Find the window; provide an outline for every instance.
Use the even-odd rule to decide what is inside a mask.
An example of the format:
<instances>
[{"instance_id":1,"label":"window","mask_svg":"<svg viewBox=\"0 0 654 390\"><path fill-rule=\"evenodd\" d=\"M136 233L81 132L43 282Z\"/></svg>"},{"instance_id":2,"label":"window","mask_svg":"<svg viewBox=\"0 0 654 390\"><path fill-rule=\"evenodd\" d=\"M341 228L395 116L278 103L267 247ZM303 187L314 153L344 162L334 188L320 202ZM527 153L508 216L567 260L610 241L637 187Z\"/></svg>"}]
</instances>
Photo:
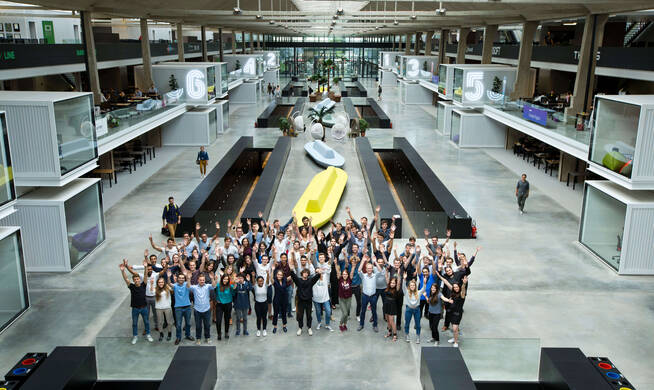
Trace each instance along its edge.
<instances>
[{"instance_id":1,"label":"window","mask_svg":"<svg viewBox=\"0 0 654 390\"><path fill-rule=\"evenodd\" d=\"M15 191L13 183L13 173L11 163L6 123L6 119L4 115L0 115L0 120L0 206L1 206L15 199Z\"/></svg>"},{"instance_id":2,"label":"window","mask_svg":"<svg viewBox=\"0 0 654 390\"><path fill-rule=\"evenodd\" d=\"M28 294L26 284L26 278L22 256L19 232L14 232L0 241L0 330L4 329L11 322L29 306Z\"/></svg>"},{"instance_id":3,"label":"window","mask_svg":"<svg viewBox=\"0 0 654 390\"><path fill-rule=\"evenodd\" d=\"M88 254L104 241L105 237L103 214L99 184L97 183L64 202L68 240L71 265L71 269L81 262Z\"/></svg>"},{"instance_id":4,"label":"window","mask_svg":"<svg viewBox=\"0 0 654 390\"><path fill-rule=\"evenodd\" d=\"M585 191L580 238L580 242L611 266L617 270L619 268L621 249L627 206L623 203L606 194L593 186L587 185Z\"/></svg>"},{"instance_id":5,"label":"window","mask_svg":"<svg viewBox=\"0 0 654 390\"><path fill-rule=\"evenodd\" d=\"M97 157L96 140L95 131L92 116L92 108L91 95L87 95L76 98L54 102L54 113L56 124L56 128L61 174L63 175L83 165Z\"/></svg>"}]
</instances>

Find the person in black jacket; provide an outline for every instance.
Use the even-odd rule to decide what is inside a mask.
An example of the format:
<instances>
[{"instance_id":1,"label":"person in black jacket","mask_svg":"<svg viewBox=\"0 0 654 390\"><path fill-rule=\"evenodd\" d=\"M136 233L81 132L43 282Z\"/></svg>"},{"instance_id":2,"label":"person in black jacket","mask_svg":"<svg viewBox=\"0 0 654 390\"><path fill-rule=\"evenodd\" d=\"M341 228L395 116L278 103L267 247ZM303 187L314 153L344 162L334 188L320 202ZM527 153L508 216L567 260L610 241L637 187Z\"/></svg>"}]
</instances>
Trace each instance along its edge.
<instances>
[{"instance_id":1,"label":"person in black jacket","mask_svg":"<svg viewBox=\"0 0 654 390\"><path fill-rule=\"evenodd\" d=\"M308 269L304 269L300 272L301 277L297 276L294 270L291 269L290 275L297 288L297 313L298 329L297 334L299 337L302 333L303 321L303 317L306 312L306 316L308 331L308 333L311 337L313 333L311 328L312 324L312 300L313 294L312 290L313 286L319 280L322 273L322 268L318 267L314 276L309 278L310 271Z\"/></svg>"}]
</instances>

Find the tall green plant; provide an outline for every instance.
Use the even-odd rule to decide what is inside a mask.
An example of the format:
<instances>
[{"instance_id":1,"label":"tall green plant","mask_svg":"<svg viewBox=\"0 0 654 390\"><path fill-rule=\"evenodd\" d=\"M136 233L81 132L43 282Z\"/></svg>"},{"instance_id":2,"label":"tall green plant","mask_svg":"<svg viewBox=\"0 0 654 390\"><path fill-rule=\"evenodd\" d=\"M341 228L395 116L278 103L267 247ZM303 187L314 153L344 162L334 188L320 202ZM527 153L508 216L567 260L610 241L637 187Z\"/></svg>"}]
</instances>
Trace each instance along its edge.
<instances>
[{"instance_id":1,"label":"tall green plant","mask_svg":"<svg viewBox=\"0 0 654 390\"><path fill-rule=\"evenodd\" d=\"M283 134L284 135L288 135L291 127L291 125L289 121L286 117L280 117L279 120L279 127Z\"/></svg>"},{"instance_id":2,"label":"tall green plant","mask_svg":"<svg viewBox=\"0 0 654 390\"><path fill-rule=\"evenodd\" d=\"M310 108L308 116L311 120L314 120L322 125L323 127L322 141L324 142L326 133L325 126L323 120L325 116L334 112L335 106L332 106L328 108L323 106L318 111L314 108Z\"/></svg>"}]
</instances>

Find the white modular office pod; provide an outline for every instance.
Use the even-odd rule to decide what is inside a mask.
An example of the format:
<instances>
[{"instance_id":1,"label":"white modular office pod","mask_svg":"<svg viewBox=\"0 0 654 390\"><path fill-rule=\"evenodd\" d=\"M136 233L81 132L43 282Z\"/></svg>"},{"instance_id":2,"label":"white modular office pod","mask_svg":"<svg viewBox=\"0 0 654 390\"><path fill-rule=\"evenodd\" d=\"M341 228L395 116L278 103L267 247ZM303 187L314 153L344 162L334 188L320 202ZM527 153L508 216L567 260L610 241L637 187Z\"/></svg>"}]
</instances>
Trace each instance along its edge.
<instances>
[{"instance_id":1,"label":"white modular office pod","mask_svg":"<svg viewBox=\"0 0 654 390\"><path fill-rule=\"evenodd\" d=\"M218 130L218 134L224 133L229 127L229 100L217 100L214 104L216 107L215 114L216 112L216 118Z\"/></svg>"},{"instance_id":2,"label":"white modular office pod","mask_svg":"<svg viewBox=\"0 0 654 390\"><path fill-rule=\"evenodd\" d=\"M654 190L654 95L596 95L595 100L591 138L588 158L590 166L590 170L628 189L641 190Z\"/></svg>"},{"instance_id":3,"label":"white modular office pod","mask_svg":"<svg viewBox=\"0 0 654 390\"><path fill-rule=\"evenodd\" d=\"M16 186L61 186L90 171L96 167L98 154L96 130L94 125L92 93L66 92L18 91L0 91L0 110L5 111L9 138L9 144L12 154L12 171Z\"/></svg>"},{"instance_id":4,"label":"white modular office pod","mask_svg":"<svg viewBox=\"0 0 654 390\"><path fill-rule=\"evenodd\" d=\"M22 247L20 228L15 226L9 227L0 227L0 332L7 328L27 310L30 306L25 266Z\"/></svg>"},{"instance_id":5,"label":"white modular office pod","mask_svg":"<svg viewBox=\"0 0 654 390\"><path fill-rule=\"evenodd\" d=\"M380 68L386 70L391 70L396 69L396 64L399 56L401 56L404 52L394 51L380 51L378 54L378 63Z\"/></svg>"},{"instance_id":6,"label":"white modular office pod","mask_svg":"<svg viewBox=\"0 0 654 390\"><path fill-rule=\"evenodd\" d=\"M227 94L228 90L228 80L227 63L223 62L184 62L170 61L168 62L160 63L160 65L172 64L177 65L184 65L192 67L198 64L204 65L213 66L214 68L213 72L209 71L209 76L213 73L213 80L209 80L208 85L215 85L215 97L223 97Z\"/></svg>"},{"instance_id":7,"label":"white modular office pod","mask_svg":"<svg viewBox=\"0 0 654 390\"><path fill-rule=\"evenodd\" d=\"M7 124L5 112L0 111L0 219L4 218L15 211L14 208L16 197L11 156L9 144Z\"/></svg>"},{"instance_id":8,"label":"white modular office pod","mask_svg":"<svg viewBox=\"0 0 654 390\"><path fill-rule=\"evenodd\" d=\"M580 243L612 268L620 274L654 275L654 257L651 252L654 245L654 235L651 230L654 225L654 191L631 191L613 182L589 180L585 182L585 188L579 236Z\"/></svg>"},{"instance_id":9,"label":"white modular office pod","mask_svg":"<svg viewBox=\"0 0 654 390\"><path fill-rule=\"evenodd\" d=\"M216 140L218 133L218 124L216 112L219 107L212 104L212 105L195 106L182 115L168 122L162 126L162 145L169 146L207 146L211 144Z\"/></svg>"},{"instance_id":10,"label":"white modular office pod","mask_svg":"<svg viewBox=\"0 0 654 390\"><path fill-rule=\"evenodd\" d=\"M264 66L264 70L279 69L280 65L280 51L270 50L266 51L256 51L251 54L261 54L263 57Z\"/></svg>"},{"instance_id":11,"label":"white modular office pod","mask_svg":"<svg viewBox=\"0 0 654 390\"><path fill-rule=\"evenodd\" d=\"M263 54L227 54L222 57L227 64L227 69L232 80L242 78L247 79L263 77L265 68L265 66Z\"/></svg>"},{"instance_id":12,"label":"white modular office pod","mask_svg":"<svg viewBox=\"0 0 654 390\"><path fill-rule=\"evenodd\" d=\"M219 69L218 63L192 63L165 63L152 65L152 78L158 90L164 97L164 99L168 104L174 100L184 103L197 104L209 104L216 96L216 69Z\"/></svg>"},{"instance_id":13,"label":"white modular office pod","mask_svg":"<svg viewBox=\"0 0 654 390\"><path fill-rule=\"evenodd\" d=\"M456 145L461 148L474 147L492 147L501 148L505 147L507 130L504 125L489 118L479 111L472 109L458 109L456 108L452 110L450 140Z\"/></svg>"},{"instance_id":14,"label":"white modular office pod","mask_svg":"<svg viewBox=\"0 0 654 390\"><path fill-rule=\"evenodd\" d=\"M454 70L455 67L460 68L473 67L477 68L481 67L486 68L508 68L508 65L496 64L439 64L438 69L438 94L442 99L453 100Z\"/></svg>"},{"instance_id":15,"label":"white modular office pod","mask_svg":"<svg viewBox=\"0 0 654 390\"><path fill-rule=\"evenodd\" d=\"M16 212L0 221L2 226L21 226L23 240L30 244L24 247L25 266L28 272L69 272L95 250L105 239L105 229L99 178L79 178L62 187L43 187L21 196L16 203Z\"/></svg>"},{"instance_id":16,"label":"white modular office pod","mask_svg":"<svg viewBox=\"0 0 654 390\"><path fill-rule=\"evenodd\" d=\"M438 56L399 56L400 67L399 76L408 80L431 80L438 70Z\"/></svg>"},{"instance_id":17,"label":"white modular office pod","mask_svg":"<svg viewBox=\"0 0 654 390\"><path fill-rule=\"evenodd\" d=\"M259 87L261 82L257 80L246 80L241 84L233 88L229 92L229 101L232 103L237 104L241 103L246 104L256 104L260 93Z\"/></svg>"},{"instance_id":18,"label":"white modular office pod","mask_svg":"<svg viewBox=\"0 0 654 390\"><path fill-rule=\"evenodd\" d=\"M480 107L486 104L500 104L505 102L513 89L517 73L517 68L480 65L476 66L465 65L467 66L454 66L453 71L452 100L455 104L466 107Z\"/></svg>"},{"instance_id":19,"label":"white modular office pod","mask_svg":"<svg viewBox=\"0 0 654 390\"><path fill-rule=\"evenodd\" d=\"M400 100L402 104L432 104L433 92L414 81L399 80L400 87L399 90L400 96Z\"/></svg>"},{"instance_id":20,"label":"white modular office pod","mask_svg":"<svg viewBox=\"0 0 654 390\"><path fill-rule=\"evenodd\" d=\"M437 107L437 131L442 135L450 135L451 131L451 127L452 121L451 122L452 111L455 107L452 102L444 100L439 100Z\"/></svg>"},{"instance_id":21,"label":"white modular office pod","mask_svg":"<svg viewBox=\"0 0 654 390\"><path fill-rule=\"evenodd\" d=\"M379 81L380 82L382 86L396 86L397 84L398 77L396 73L391 70L379 69L378 73Z\"/></svg>"},{"instance_id":22,"label":"white modular office pod","mask_svg":"<svg viewBox=\"0 0 654 390\"><path fill-rule=\"evenodd\" d=\"M269 83L274 88L278 85L280 85L279 67L275 69L268 69L264 71L262 86L266 92L267 94L267 87Z\"/></svg>"}]
</instances>

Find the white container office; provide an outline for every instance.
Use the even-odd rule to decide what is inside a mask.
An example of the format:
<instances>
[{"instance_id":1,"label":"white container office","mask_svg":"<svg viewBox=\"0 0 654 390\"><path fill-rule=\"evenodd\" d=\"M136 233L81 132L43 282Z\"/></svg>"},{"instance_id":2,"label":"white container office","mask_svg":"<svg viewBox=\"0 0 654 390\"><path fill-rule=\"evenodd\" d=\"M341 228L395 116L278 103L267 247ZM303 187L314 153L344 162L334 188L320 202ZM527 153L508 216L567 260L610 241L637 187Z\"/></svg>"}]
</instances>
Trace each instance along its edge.
<instances>
[{"instance_id":1,"label":"white container office","mask_svg":"<svg viewBox=\"0 0 654 390\"><path fill-rule=\"evenodd\" d=\"M645 189L654 190L654 95L596 95L593 116L593 123L588 158L590 170L628 189L641 190Z\"/></svg>"},{"instance_id":2,"label":"white container office","mask_svg":"<svg viewBox=\"0 0 654 390\"><path fill-rule=\"evenodd\" d=\"M453 70L454 74L452 88L452 100L455 104L466 107L480 107L486 104L501 103L507 100L513 88L517 73L517 68L479 65L477 66L454 66Z\"/></svg>"},{"instance_id":3,"label":"white container office","mask_svg":"<svg viewBox=\"0 0 654 390\"><path fill-rule=\"evenodd\" d=\"M14 212L14 206L16 198L16 194L15 190L12 165L9 144L6 116L5 112L0 111L0 219L1 219Z\"/></svg>"},{"instance_id":4,"label":"white container office","mask_svg":"<svg viewBox=\"0 0 654 390\"><path fill-rule=\"evenodd\" d=\"M399 80L399 84L400 102L403 104L432 104L433 95L432 91L423 87L422 85L414 81Z\"/></svg>"},{"instance_id":5,"label":"white container office","mask_svg":"<svg viewBox=\"0 0 654 390\"><path fill-rule=\"evenodd\" d=\"M100 183L98 178L79 178L62 187L43 187L23 195L17 200L15 213L0 221L3 226L20 226L23 240L30 243L23 248L26 268L28 272L69 272L95 250L105 239L105 230Z\"/></svg>"},{"instance_id":6,"label":"white container office","mask_svg":"<svg viewBox=\"0 0 654 390\"><path fill-rule=\"evenodd\" d=\"M438 69L438 94L442 99L453 100L454 68L456 67L461 68L469 67L500 68L508 68L508 65L496 64L486 64L482 65L478 64L439 64Z\"/></svg>"},{"instance_id":7,"label":"white container office","mask_svg":"<svg viewBox=\"0 0 654 390\"><path fill-rule=\"evenodd\" d=\"M227 64L228 72L238 71L238 78L244 78L246 79L263 77L265 68L265 66L263 54L227 54L222 57Z\"/></svg>"},{"instance_id":8,"label":"white container office","mask_svg":"<svg viewBox=\"0 0 654 390\"><path fill-rule=\"evenodd\" d=\"M0 110L5 111L12 159L12 170L16 186L62 186L97 167L97 140L93 114L92 93L27 91L0 91Z\"/></svg>"},{"instance_id":9,"label":"white container office","mask_svg":"<svg viewBox=\"0 0 654 390\"><path fill-rule=\"evenodd\" d=\"M220 108L213 104L193 107L182 115L168 122L162 126L162 145L169 146L207 146L213 143L216 139L218 135L218 124L216 110Z\"/></svg>"},{"instance_id":10,"label":"white container office","mask_svg":"<svg viewBox=\"0 0 654 390\"><path fill-rule=\"evenodd\" d=\"M216 120L218 128L218 134L224 133L229 127L229 100L217 100L213 105L217 107L215 111L216 115Z\"/></svg>"},{"instance_id":11,"label":"white container office","mask_svg":"<svg viewBox=\"0 0 654 390\"><path fill-rule=\"evenodd\" d=\"M408 80L432 80L432 76L436 74L438 70L438 64L439 56L409 56L403 55L399 57L400 67L399 72L399 76Z\"/></svg>"},{"instance_id":12,"label":"white container office","mask_svg":"<svg viewBox=\"0 0 654 390\"><path fill-rule=\"evenodd\" d=\"M451 131L451 126L452 122L451 119L452 115L452 111L455 107L451 101L439 100L437 108L437 131L442 135L450 135Z\"/></svg>"},{"instance_id":13,"label":"white container office","mask_svg":"<svg viewBox=\"0 0 654 390\"><path fill-rule=\"evenodd\" d=\"M227 94L228 90L228 81L227 62L187 62L169 61L167 62L159 63L159 65L173 64L176 65L184 65L192 67L198 64L212 66L214 67L213 75L214 75L213 81L209 79L208 85L215 85L216 91L215 93L216 97L223 97Z\"/></svg>"},{"instance_id":14,"label":"white container office","mask_svg":"<svg viewBox=\"0 0 654 390\"><path fill-rule=\"evenodd\" d=\"M264 66L264 70L279 69L280 65L280 51L270 50L266 51L256 51L251 54L260 54L263 56Z\"/></svg>"},{"instance_id":15,"label":"white container office","mask_svg":"<svg viewBox=\"0 0 654 390\"><path fill-rule=\"evenodd\" d=\"M456 145L461 148L469 148L484 147L501 148L505 147L507 130L504 125L489 118L479 111L472 109L453 108L451 116L451 125L450 140Z\"/></svg>"},{"instance_id":16,"label":"white container office","mask_svg":"<svg viewBox=\"0 0 654 390\"><path fill-rule=\"evenodd\" d=\"M387 70L391 70L396 69L397 58L404 53L397 51L380 51L378 54L378 63L380 68Z\"/></svg>"},{"instance_id":17,"label":"white container office","mask_svg":"<svg viewBox=\"0 0 654 390\"><path fill-rule=\"evenodd\" d=\"M654 225L654 191L631 191L613 182L589 180L585 182L585 188L579 236L579 240L582 245L620 274L654 275L654 257L651 252L654 245L654 235L651 230Z\"/></svg>"},{"instance_id":18,"label":"white container office","mask_svg":"<svg viewBox=\"0 0 654 390\"><path fill-rule=\"evenodd\" d=\"M10 227L0 227L0 333L9 326L23 314L30 306L26 273L21 241L21 235L19 227L14 226Z\"/></svg>"},{"instance_id":19,"label":"white container office","mask_svg":"<svg viewBox=\"0 0 654 390\"><path fill-rule=\"evenodd\" d=\"M160 94L165 95L165 100L170 100L172 95L179 102L193 104L209 104L216 96L216 71L221 68L215 63L192 63L165 63L152 65L152 78Z\"/></svg>"}]
</instances>

